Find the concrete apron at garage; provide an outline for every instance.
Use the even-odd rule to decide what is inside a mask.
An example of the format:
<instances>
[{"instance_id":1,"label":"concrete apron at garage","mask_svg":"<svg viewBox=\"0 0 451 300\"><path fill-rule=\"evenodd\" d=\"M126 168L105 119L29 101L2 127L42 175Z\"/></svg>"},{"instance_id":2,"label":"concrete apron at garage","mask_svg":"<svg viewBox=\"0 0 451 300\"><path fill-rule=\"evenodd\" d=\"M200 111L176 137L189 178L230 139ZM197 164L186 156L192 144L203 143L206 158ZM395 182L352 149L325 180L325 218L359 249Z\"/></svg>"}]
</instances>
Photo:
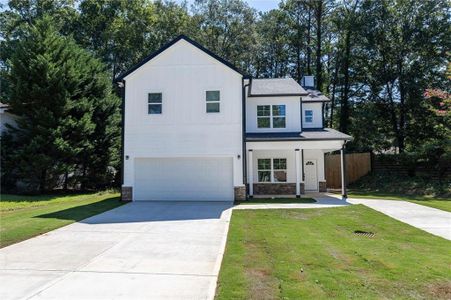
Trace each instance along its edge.
<instances>
[{"instance_id":1,"label":"concrete apron at garage","mask_svg":"<svg viewBox=\"0 0 451 300\"><path fill-rule=\"evenodd\" d=\"M134 202L85 220L5 248L0 249L0 299L36 298L43 299L134 299L138 298L145 299L165 298L176 299L213 299L227 235L232 203L222 202Z\"/></svg>"}]
</instances>

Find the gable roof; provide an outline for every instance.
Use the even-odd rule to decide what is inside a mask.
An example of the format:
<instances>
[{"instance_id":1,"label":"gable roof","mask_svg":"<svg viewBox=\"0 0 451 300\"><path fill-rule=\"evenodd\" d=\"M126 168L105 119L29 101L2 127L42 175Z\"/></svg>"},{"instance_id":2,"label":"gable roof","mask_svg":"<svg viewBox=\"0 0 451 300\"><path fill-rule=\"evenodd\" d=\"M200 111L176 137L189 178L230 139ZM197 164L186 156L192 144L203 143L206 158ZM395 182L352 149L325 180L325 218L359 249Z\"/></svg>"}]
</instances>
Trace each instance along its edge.
<instances>
[{"instance_id":1,"label":"gable roof","mask_svg":"<svg viewBox=\"0 0 451 300\"><path fill-rule=\"evenodd\" d=\"M273 79L254 79L250 80L249 97L279 96L305 96L309 94L292 78L275 78Z\"/></svg>"},{"instance_id":2,"label":"gable roof","mask_svg":"<svg viewBox=\"0 0 451 300\"><path fill-rule=\"evenodd\" d=\"M302 100L306 102L327 102L331 100L319 91L313 88L308 87L304 87L304 88L308 94L307 96L302 97Z\"/></svg>"},{"instance_id":3,"label":"gable roof","mask_svg":"<svg viewBox=\"0 0 451 300\"><path fill-rule=\"evenodd\" d=\"M126 71L122 73L117 77L116 76L115 82L121 81L127 76L166 50L181 40L184 40L200 50L207 54L236 72L244 76L244 74L236 67L231 63L220 57L211 51L207 49L195 41L184 35L180 35L163 46L158 50L152 53Z\"/></svg>"}]
</instances>

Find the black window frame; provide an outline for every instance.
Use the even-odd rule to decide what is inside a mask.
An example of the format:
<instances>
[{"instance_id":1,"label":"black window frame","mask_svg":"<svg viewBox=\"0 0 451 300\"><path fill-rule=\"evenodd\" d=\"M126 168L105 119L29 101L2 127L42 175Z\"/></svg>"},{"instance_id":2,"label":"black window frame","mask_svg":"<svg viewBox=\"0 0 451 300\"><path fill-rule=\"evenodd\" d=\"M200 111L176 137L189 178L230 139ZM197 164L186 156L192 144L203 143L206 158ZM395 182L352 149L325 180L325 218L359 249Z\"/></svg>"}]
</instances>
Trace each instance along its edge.
<instances>
[{"instance_id":1,"label":"black window frame","mask_svg":"<svg viewBox=\"0 0 451 300\"><path fill-rule=\"evenodd\" d=\"M220 103L221 95L220 90L207 90L205 94L206 108L206 113L220 113L221 107ZM209 99L209 94L211 94L212 93L217 93L217 98L213 99ZM213 107L218 108L213 110L212 110L211 107Z\"/></svg>"},{"instance_id":2,"label":"black window frame","mask_svg":"<svg viewBox=\"0 0 451 300\"><path fill-rule=\"evenodd\" d=\"M286 104L264 104L262 105L257 105L257 128L262 129L281 129L286 128ZM283 120L283 126L275 126L276 123L275 120L279 121ZM269 126L261 126L263 120L267 121ZM281 106L284 109L280 109ZM280 113L282 110L283 114Z\"/></svg>"},{"instance_id":3,"label":"black window frame","mask_svg":"<svg viewBox=\"0 0 451 300\"><path fill-rule=\"evenodd\" d=\"M156 92L152 93L148 93L148 115L161 114L162 114L162 92ZM151 97L157 95L159 95L159 99L151 99ZM157 111L151 109L157 108L155 107L160 108L156 110Z\"/></svg>"}]
</instances>

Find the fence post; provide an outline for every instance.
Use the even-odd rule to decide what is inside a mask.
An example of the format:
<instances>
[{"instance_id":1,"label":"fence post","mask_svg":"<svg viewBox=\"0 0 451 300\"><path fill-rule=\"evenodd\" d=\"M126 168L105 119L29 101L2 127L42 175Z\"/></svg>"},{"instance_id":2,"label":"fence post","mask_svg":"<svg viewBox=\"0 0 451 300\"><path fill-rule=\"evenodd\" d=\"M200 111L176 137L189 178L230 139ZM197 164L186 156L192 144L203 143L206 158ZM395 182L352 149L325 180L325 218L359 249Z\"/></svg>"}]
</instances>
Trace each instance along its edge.
<instances>
[{"instance_id":1,"label":"fence post","mask_svg":"<svg viewBox=\"0 0 451 300\"><path fill-rule=\"evenodd\" d=\"M343 144L341 151L340 149L341 157L341 176L342 190L342 194L343 200L346 200L347 196L346 187L346 160L345 155L346 157L345 150L345 144Z\"/></svg>"}]
</instances>

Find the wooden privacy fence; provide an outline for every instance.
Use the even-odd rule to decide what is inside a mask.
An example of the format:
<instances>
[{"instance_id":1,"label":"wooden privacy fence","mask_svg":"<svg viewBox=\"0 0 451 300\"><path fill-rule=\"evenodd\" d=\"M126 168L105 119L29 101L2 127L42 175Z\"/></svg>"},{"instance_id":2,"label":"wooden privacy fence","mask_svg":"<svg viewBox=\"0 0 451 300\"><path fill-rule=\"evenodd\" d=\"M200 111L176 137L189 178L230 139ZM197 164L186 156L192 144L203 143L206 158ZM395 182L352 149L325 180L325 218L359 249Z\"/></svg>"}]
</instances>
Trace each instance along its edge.
<instances>
[{"instance_id":1,"label":"wooden privacy fence","mask_svg":"<svg viewBox=\"0 0 451 300\"><path fill-rule=\"evenodd\" d=\"M351 183L357 180L371 171L371 153L351 153L346 155L346 166L347 184ZM341 158L340 154L335 154L331 155L325 155L325 164L327 187L335 189L341 188Z\"/></svg>"}]
</instances>

